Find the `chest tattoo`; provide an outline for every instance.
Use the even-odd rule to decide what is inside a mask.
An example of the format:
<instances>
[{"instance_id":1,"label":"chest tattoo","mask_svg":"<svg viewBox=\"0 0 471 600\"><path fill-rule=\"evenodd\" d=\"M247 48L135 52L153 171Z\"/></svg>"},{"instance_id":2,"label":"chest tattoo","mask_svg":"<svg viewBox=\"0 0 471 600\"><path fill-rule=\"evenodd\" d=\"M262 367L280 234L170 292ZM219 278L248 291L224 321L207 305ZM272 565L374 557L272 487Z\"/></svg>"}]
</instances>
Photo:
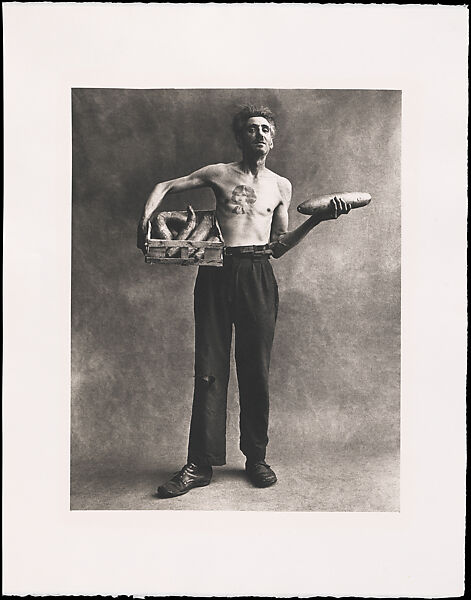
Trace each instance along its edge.
<instances>
[{"instance_id":1,"label":"chest tattoo","mask_svg":"<svg viewBox=\"0 0 471 600\"><path fill-rule=\"evenodd\" d=\"M257 198L255 191L252 187L244 185L237 185L232 192L231 202L235 204L235 206L232 210L233 213L238 214L245 214L247 209L256 202Z\"/></svg>"}]
</instances>

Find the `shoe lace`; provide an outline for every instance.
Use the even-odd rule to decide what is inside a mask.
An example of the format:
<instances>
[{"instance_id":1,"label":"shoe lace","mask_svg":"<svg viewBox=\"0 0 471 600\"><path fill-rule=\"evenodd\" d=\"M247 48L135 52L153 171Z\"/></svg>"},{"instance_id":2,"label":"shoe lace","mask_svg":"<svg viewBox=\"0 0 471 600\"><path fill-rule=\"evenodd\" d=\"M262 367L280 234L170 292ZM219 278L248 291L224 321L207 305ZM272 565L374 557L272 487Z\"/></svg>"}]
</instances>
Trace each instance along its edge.
<instances>
[{"instance_id":1,"label":"shoe lace","mask_svg":"<svg viewBox=\"0 0 471 600\"><path fill-rule=\"evenodd\" d=\"M174 473L173 472L173 476L182 476L189 470L194 466L195 466L194 463L188 463L184 465L184 466L181 470Z\"/></svg>"},{"instance_id":2,"label":"shoe lace","mask_svg":"<svg viewBox=\"0 0 471 600\"><path fill-rule=\"evenodd\" d=\"M263 466L269 468L270 468L270 465L268 464L263 460L259 461L257 461L253 463L251 463L251 466L254 467L259 466L257 465Z\"/></svg>"}]
</instances>

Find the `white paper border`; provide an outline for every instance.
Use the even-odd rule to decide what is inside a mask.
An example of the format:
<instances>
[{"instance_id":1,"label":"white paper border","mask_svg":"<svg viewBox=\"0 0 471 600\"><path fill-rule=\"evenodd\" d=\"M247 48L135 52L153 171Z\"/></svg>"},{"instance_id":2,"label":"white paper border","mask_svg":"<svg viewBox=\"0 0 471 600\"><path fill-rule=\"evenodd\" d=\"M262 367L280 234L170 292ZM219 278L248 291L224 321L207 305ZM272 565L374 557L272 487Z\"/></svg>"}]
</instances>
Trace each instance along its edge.
<instances>
[{"instance_id":1,"label":"white paper border","mask_svg":"<svg viewBox=\"0 0 471 600\"><path fill-rule=\"evenodd\" d=\"M461 595L463 588L466 320L466 210L467 12L466 7L361 5L198 5L4 3L5 94L4 391L4 590L6 594L74 594L315 596L328 595L441 597ZM170 88L174 87L403 89L402 302L402 441L400 514L248 513L157 511L69 512L69 402L71 158L70 89L76 87ZM33 222L41 235L25 246L26 224Z\"/></svg>"}]
</instances>

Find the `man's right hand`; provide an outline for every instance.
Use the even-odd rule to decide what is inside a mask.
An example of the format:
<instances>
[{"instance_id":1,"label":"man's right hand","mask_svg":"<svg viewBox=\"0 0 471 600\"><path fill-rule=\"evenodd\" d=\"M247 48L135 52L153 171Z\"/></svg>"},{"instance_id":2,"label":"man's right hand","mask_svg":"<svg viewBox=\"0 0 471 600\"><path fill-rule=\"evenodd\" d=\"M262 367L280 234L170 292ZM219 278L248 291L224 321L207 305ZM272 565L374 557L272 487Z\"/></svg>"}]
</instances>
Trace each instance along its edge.
<instances>
[{"instance_id":1,"label":"man's right hand","mask_svg":"<svg viewBox=\"0 0 471 600\"><path fill-rule=\"evenodd\" d=\"M145 245L147 233L148 223L142 219L139 222L137 230L137 247L142 251L145 256L146 253L146 245Z\"/></svg>"}]
</instances>

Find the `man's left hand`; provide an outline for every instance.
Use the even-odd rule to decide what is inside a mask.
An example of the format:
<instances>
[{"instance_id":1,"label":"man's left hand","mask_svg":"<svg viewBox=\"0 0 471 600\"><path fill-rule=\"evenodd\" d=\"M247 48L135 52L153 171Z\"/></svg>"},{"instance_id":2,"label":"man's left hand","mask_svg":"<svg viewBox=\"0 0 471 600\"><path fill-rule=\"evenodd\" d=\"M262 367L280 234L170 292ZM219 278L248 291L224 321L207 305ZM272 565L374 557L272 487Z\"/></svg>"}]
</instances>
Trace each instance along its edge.
<instances>
[{"instance_id":1,"label":"man's left hand","mask_svg":"<svg viewBox=\"0 0 471 600\"><path fill-rule=\"evenodd\" d=\"M326 219L337 219L340 215L349 213L351 209L351 204L346 202L340 198L335 197L331 200L330 207L330 216Z\"/></svg>"}]
</instances>

